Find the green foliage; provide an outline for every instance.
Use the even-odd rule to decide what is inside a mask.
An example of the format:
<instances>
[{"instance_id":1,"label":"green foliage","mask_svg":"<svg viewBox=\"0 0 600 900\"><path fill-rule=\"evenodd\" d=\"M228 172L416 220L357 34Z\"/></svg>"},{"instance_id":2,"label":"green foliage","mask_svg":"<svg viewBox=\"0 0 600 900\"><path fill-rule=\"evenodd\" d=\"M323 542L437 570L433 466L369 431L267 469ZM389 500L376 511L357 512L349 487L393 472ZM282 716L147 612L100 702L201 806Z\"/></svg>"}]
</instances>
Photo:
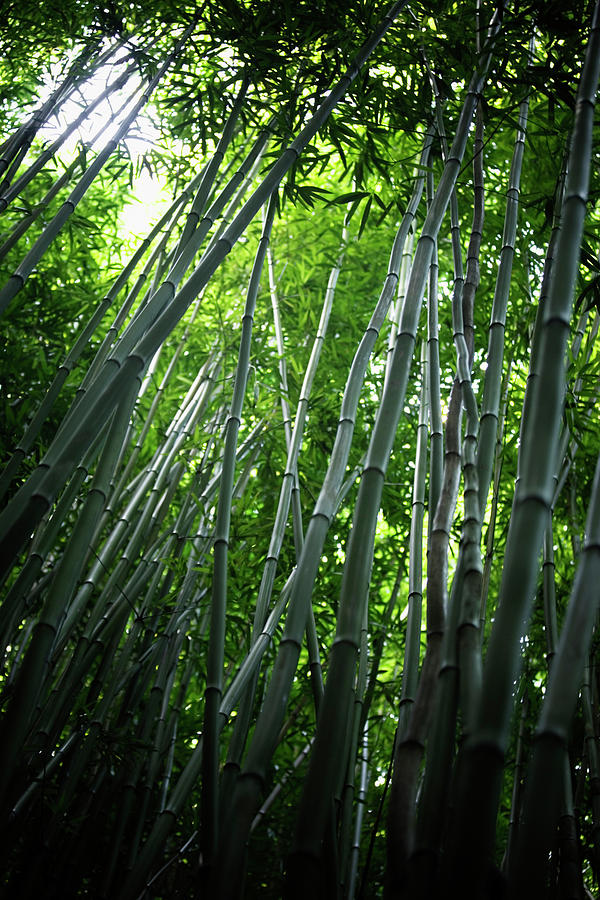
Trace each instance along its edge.
<instances>
[{"instance_id":1,"label":"green foliage","mask_svg":"<svg viewBox=\"0 0 600 900\"><path fill-rule=\"evenodd\" d=\"M428 608L436 579L436 520L426 485L421 585L410 544L417 508L413 494L421 384L418 354L405 348L406 392L389 382L393 348L410 346L401 300L411 287L390 254L419 176L449 177L439 132L426 165L419 163L426 131L436 115L434 85L451 145L478 55L474 5L441 2L404 6L334 109L280 179L271 246L293 428L332 270L338 281L310 393L300 452L286 476L290 443L281 410L282 376L266 265L259 284L248 359L240 351L246 295L261 236L260 216L241 223L239 240L216 242L332 91L387 11L383 3L239 1L5 4L0 30L1 177L12 184L56 137L55 116L76 116L105 82L132 64L131 91L149 82L187 27L191 31L145 106L154 137L140 149L131 132L115 149L56 235L51 224L102 148L83 131L59 149L0 215L0 284L20 282L0 321L0 426L2 518L0 805L5 832L2 885L15 897L234 896L243 865L247 897L295 896L285 873L308 895L339 897L434 896L463 851L454 844L449 795L439 795L435 822L427 821L426 786L445 764L426 727L418 738L402 722L421 697L434 642ZM521 103L530 98L518 214L502 362L496 379L502 423L473 572L483 572L475 665L465 662L461 598L466 592L466 413L458 427L463 467L443 558L444 610L446 634L427 708L429 719L457 671L457 706L448 735L447 786L462 800L461 747L470 747L475 729L467 688L477 699L506 574L527 423L523 402L530 387L546 258L561 210L561 191L593 10L587 3L521 3L505 13L481 96L485 213L473 310L474 353L469 377L479 409L492 362L487 343L500 257L505 253L506 201ZM597 455L600 161L596 120L586 220L576 270L567 357L549 366L564 386L551 510L553 561L532 541L515 564L534 572L533 612L511 650L523 659L519 679L512 687L510 728L494 751L503 764L486 863L511 879L526 772L547 690L553 615L561 636L582 551ZM592 631L588 711L585 686L564 748L570 773L555 790L561 814L575 821L581 863L577 888L599 889L597 633ZM462 282L451 247L456 233L465 269L474 208L474 144L470 138L455 177L456 218L442 209L437 226L439 330L429 335L425 310L417 317L416 346L439 339L440 404L446 421L462 333L457 298ZM320 673L349 730L329 774L314 775L303 748L324 730ZM424 785L404 808L407 834L395 844L391 822L398 807L391 760L403 743L424 748L414 772ZM160 188L164 209L181 194L182 202L114 289L141 242L125 227L133 199L145 214L145 235L160 216L147 204L152 185ZM352 545L360 492L374 478L373 451L384 457L372 544ZM357 820L362 724L367 723L368 778L354 884L344 808ZM391 272L395 292L360 381L354 358ZM555 840L545 851L547 897L569 890L565 846ZM297 810L321 804L330 822L308 850ZM223 702L233 684L237 699L208 750L204 709ZM236 453L230 515L223 536L216 531L228 452ZM373 442L382 412L399 403L395 439L387 457ZM283 594L287 607L272 624L257 613L257 596L271 564L275 569L267 616ZM237 444L226 450L235 373L246 384ZM282 546L276 551L273 530L286 477L299 493L284 510ZM218 770L214 816L201 757L214 752ZM422 626L416 646L407 629L408 608L423 593ZM245 184L239 168L265 130L267 146ZM214 582L225 578L225 632L214 623ZM416 651L422 687L407 697L405 660ZM363 611L359 583L342 586L347 571L366 573L369 594ZM23 258L52 234L29 276L18 274ZM208 245L229 251L200 283ZM354 598L353 621L366 623L357 649L343 598ZM340 464L333 445L353 420L347 457ZM408 887L390 884L393 857L402 858ZM356 414L340 414L347 386L359 390ZM221 654L223 685L206 682L211 660ZM278 785L282 789L248 835L257 807ZM335 662L352 645L346 691ZM428 210L423 198L412 226L417 245ZM340 496L320 493L339 464ZM266 645L254 669L245 671L257 637ZM147 336L161 327L158 351L145 358ZM495 687L489 672L479 704L492 704ZM496 4L480 10L481 41ZM215 219L209 210L223 192L228 195ZM183 272L174 267L179 252L190 254ZM190 250L205 222L208 236ZM220 140L231 115L231 141ZM307 636L296 649L293 627ZM324 503L334 510L325 529Z\"/></svg>"}]
</instances>

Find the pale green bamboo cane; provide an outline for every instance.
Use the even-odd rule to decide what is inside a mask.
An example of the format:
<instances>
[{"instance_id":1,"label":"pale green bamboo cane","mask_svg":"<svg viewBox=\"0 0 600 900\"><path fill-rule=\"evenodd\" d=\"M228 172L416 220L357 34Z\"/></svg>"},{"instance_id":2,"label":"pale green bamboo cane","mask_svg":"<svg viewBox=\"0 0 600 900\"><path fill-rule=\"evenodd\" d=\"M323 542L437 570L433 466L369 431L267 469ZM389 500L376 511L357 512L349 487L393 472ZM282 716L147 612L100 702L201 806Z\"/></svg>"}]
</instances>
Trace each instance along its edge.
<instances>
[{"instance_id":1,"label":"pale green bamboo cane","mask_svg":"<svg viewBox=\"0 0 600 900\"><path fill-rule=\"evenodd\" d=\"M483 639L487 613L487 605L491 575L495 554L495 538L496 526L499 503L499 489L503 465L503 446L504 426L508 404L508 398L513 359L509 358L506 373L499 416L494 461L491 504L490 514L485 541L485 555L482 582L482 589L480 613L480 633Z\"/></svg>"},{"instance_id":2,"label":"pale green bamboo cane","mask_svg":"<svg viewBox=\"0 0 600 900\"><path fill-rule=\"evenodd\" d=\"M427 644L422 674L416 691L416 659L412 663L412 674L410 678L411 705L406 708L407 715L402 719L396 743L388 828L388 881L390 885L402 877L399 867L409 851L413 838L416 779L431 711L446 604L447 559L450 527L456 502L460 462L461 395L456 378L451 391L446 428L447 438L445 452L441 424L441 410L437 299L437 273L436 248L435 244L433 248L428 318L428 345L433 353L433 365L430 361L431 449L429 504L427 627ZM455 334L462 332L463 276L457 199L454 189L450 197L451 228L454 269L454 283L452 309ZM445 160L448 156L441 100L435 79L425 58L436 105L436 120ZM433 196L433 177L431 173L427 184L431 204Z\"/></svg>"},{"instance_id":3,"label":"pale green bamboo cane","mask_svg":"<svg viewBox=\"0 0 600 900\"><path fill-rule=\"evenodd\" d=\"M521 707L513 779L513 787L511 796L510 813L505 853L502 864L502 870L506 870L508 862L512 857L520 825L522 797L524 784L525 762L526 751L525 747L527 723L529 711L529 692L527 683L523 680L523 686L520 692L521 697L520 702Z\"/></svg>"},{"instance_id":4,"label":"pale green bamboo cane","mask_svg":"<svg viewBox=\"0 0 600 900\"><path fill-rule=\"evenodd\" d=\"M211 867L218 833L218 769L220 756L218 738L218 716L223 690L223 670L227 593L227 567L232 496L237 442L249 369L253 321L261 274L267 251L276 208L277 195L273 194L266 213L250 279L243 318L239 354L230 413L225 429L225 446L215 530L210 632L207 660L207 671L204 704L202 786L202 825L201 830L203 853L205 857L203 865Z\"/></svg>"},{"instance_id":5,"label":"pale green bamboo cane","mask_svg":"<svg viewBox=\"0 0 600 900\"><path fill-rule=\"evenodd\" d=\"M297 462L303 437L310 396L325 338L334 299L337 282L342 265L348 240L348 223L346 219L342 229L342 246L335 264L330 273L319 323L300 392L293 429L286 438L287 450L287 458L272 535L258 594L254 628L257 630L261 628L269 607L277 565L283 540L285 525L288 517L290 502L294 495L294 490L297 485ZM284 414L290 418L288 405ZM280 345L283 352L283 342L281 338ZM274 285L274 277L270 284Z\"/></svg>"},{"instance_id":6,"label":"pale green bamboo cane","mask_svg":"<svg viewBox=\"0 0 600 900\"><path fill-rule=\"evenodd\" d=\"M171 710L169 727L170 733L169 745L166 756L164 773L161 785L161 790L159 804L159 813L163 812L165 808L170 789L173 770L179 723L182 707L189 688L194 668L194 658L192 652L192 643L188 635L188 660L183 675L180 680L177 698Z\"/></svg>"},{"instance_id":7,"label":"pale green bamboo cane","mask_svg":"<svg viewBox=\"0 0 600 900\"><path fill-rule=\"evenodd\" d=\"M563 489L574 462L578 447L577 439L571 438L570 429L564 421L562 430L557 459L561 461L561 467L556 479L556 484L552 504L553 509ZM571 354L574 362L577 358L582 346L589 311L585 310L579 318L574 335ZM589 338L585 354L584 367L590 363L592 356L592 349L600 327L600 317L596 314L589 334ZM600 392L600 384L596 384L594 391L587 400L588 414L594 409ZM582 378L578 377L570 390L574 401L578 400L582 387Z\"/></svg>"},{"instance_id":8,"label":"pale green bamboo cane","mask_svg":"<svg viewBox=\"0 0 600 900\"><path fill-rule=\"evenodd\" d=\"M289 454L292 439L292 428L287 375L287 366L283 333L279 308L279 304L272 249L270 245L267 249L267 262L270 292L276 342L280 383L280 400L286 447L287 454ZM292 466L292 480L291 495L293 510L294 534L298 557L299 537L297 533L299 521L301 529L301 513L299 509L299 488L296 462Z\"/></svg>"},{"instance_id":9,"label":"pale green bamboo cane","mask_svg":"<svg viewBox=\"0 0 600 900\"><path fill-rule=\"evenodd\" d=\"M594 708L592 704L592 693L591 684L594 666L590 658L582 683L582 696L585 726L585 748L589 769L591 797L593 853L593 858L597 865L600 855L600 755L594 719Z\"/></svg>"},{"instance_id":10,"label":"pale green bamboo cane","mask_svg":"<svg viewBox=\"0 0 600 900\"><path fill-rule=\"evenodd\" d=\"M557 853L559 857L559 869L557 883L558 890L562 892L564 896L585 896L581 860L581 850L577 820L575 815L571 767L568 753L566 749L563 755L562 790L561 808L558 829L558 844Z\"/></svg>"},{"instance_id":11,"label":"pale green bamboo cane","mask_svg":"<svg viewBox=\"0 0 600 900\"><path fill-rule=\"evenodd\" d=\"M519 457L520 477L515 494L507 543L499 602L487 652L482 693L473 734L460 754L457 824L451 831L457 842L450 855L451 884L455 888L467 884L471 892L476 891L491 850L500 784L500 778L512 707L512 688L520 662L520 639L529 617L538 565L537 560L551 497L565 387L564 361L585 211L591 152L594 100L600 69L600 6L596 6L579 89L572 139L562 222L547 302L539 335L539 374L533 386L531 403L523 425Z\"/></svg>"},{"instance_id":12,"label":"pale green bamboo cane","mask_svg":"<svg viewBox=\"0 0 600 900\"><path fill-rule=\"evenodd\" d=\"M406 291L412 258L413 245L414 241L414 230L411 229L408 235L402 260L398 285L398 290L397 297L390 311L390 327L387 350L385 376L385 381L389 376L390 364L397 335L399 319Z\"/></svg>"},{"instance_id":13,"label":"pale green bamboo cane","mask_svg":"<svg viewBox=\"0 0 600 900\"><path fill-rule=\"evenodd\" d=\"M30 782L27 788L15 804L11 810L9 820L11 824L23 815L38 792L46 786L53 773L54 770L64 763L65 759L74 748L82 736L77 733L72 733L55 753L50 760Z\"/></svg>"},{"instance_id":14,"label":"pale green bamboo cane","mask_svg":"<svg viewBox=\"0 0 600 900\"><path fill-rule=\"evenodd\" d=\"M198 215L198 203L207 193L210 198L211 184L206 184L204 178L195 201L196 207L192 216L191 210L183 232L192 230L184 245L182 235L172 255L169 270L159 289L153 292L149 300L136 314L119 340L115 351L122 360L175 295L178 285L221 214L227 216L247 190L259 164L271 133L267 125L261 132L237 169L214 199L209 208L204 208L199 222L191 229ZM231 139L243 98L240 93L227 121L223 142L214 157L220 159ZM211 173L214 185L216 186L216 174L210 162L207 167ZM215 234L204 252L205 256L215 244ZM190 229L186 228L189 221Z\"/></svg>"},{"instance_id":15,"label":"pale green bamboo cane","mask_svg":"<svg viewBox=\"0 0 600 900\"><path fill-rule=\"evenodd\" d=\"M355 782L358 764L359 746L362 738L364 743L365 732L361 730L361 723L366 719L363 707L367 682L368 660L368 616L366 608L361 636L359 663L354 692L354 701L352 715L352 727L349 737L349 749L346 765L346 773L339 803L341 810L338 843L339 866L338 864L339 892L341 896L347 893L347 888L350 860L352 849L355 790ZM338 803L336 794L336 807Z\"/></svg>"},{"instance_id":16,"label":"pale green bamboo cane","mask_svg":"<svg viewBox=\"0 0 600 900\"><path fill-rule=\"evenodd\" d=\"M441 400L439 345L439 320L438 311L437 252L434 246L432 257L427 308L427 350L428 372L427 376L428 392L428 404L430 439L429 488L428 507L429 511L428 522L429 541L434 517L442 487L444 455L444 447ZM433 196L433 172L428 177L428 195Z\"/></svg>"},{"instance_id":17,"label":"pale green bamboo cane","mask_svg":"<svg viewBox=\"0 0 600 900\"><path fill-rule=\"evenodd\" d=\"M365 697L363 705L363 720L361 724L361 733L367 724L369 711L370 711L377 686L380 665L387 636L392 629L398 628L398 624L391 619L397 606L401 587L406 580L406 561L402 556L399 562L395 580L385 612L382 623L380 632L373 642L371 657L372 661L369 674L369 681L365 693Z\"/></svg>"},{"instance_id":18,"label":"pale green bamboo cane","mask_svg":"<svg viewBox=\"0 0 600 900\"><path fill-rule=\"evenodd\" d=\"M458 567L460 608L457 632L458 660L460 669L459 700L463 721L463 736L468 734L481 685L481 637L479 631L480 622L481 588L483 570L480 547L483 516L479 501L479 485L476 461L479 433L479 413L471 379L471 369L474 351L473 306L480 278L479 259L484 220L484 206L485 200L483 162L484 136L483 114L480 104L477 109L474 148L474 206L473 221L467 256L467 273L461 315L462 333L454 326L458 360L457 369L466 416L462 466L464 486L464 514L459 554L463 555L463 565Z\"/></svg>"},{"instance_id":19,"label":"pale green bamboo cane","mask_svg":"<svg viewBox=\"0 0 600 900\"><path fill-rule=\"evenodd\" d=\"M549 672L551 669L552 660L555 654L558 637L558 626L557 621L556 598L553 520L553 512L551 508L548 512L546 532L544 536L542 577L543 581L544 611L545 631L547 653L546 657Z\"/></svg>"},{"instance_id":20,"label":"pale green bamboo cane","mask_svg":"<svg viewBox=\"0 0 600 900\"><path fill-rule=\"evenodd\" d=\"M442 684L434 724L434 732L431 739L431 755L439 760L441 754L445 754L445 763L439 764L432 758L432 765L428 766L422 805L422 829L429 828L428 837L423 839L430 848L437 848L440 840L440 797L445 797L449 780L450 762L454 738L454 722L450 710L455 708L455 701L450 699L451 691L456 692L456 680L458 673L458 664L452 644L454 632L458 624L458 607L454 598L460 596L464 575L464 553L461 549L452 588L451 620L448 624L442 668ZM500 312L506 303L512 254L502 251L500 268L504 270L497 283L492 320L498 311L502 328L494 330L494 325L490 326L495 342L494 363L489 362L499 379L501 375L501 356L503 345L503 324L505 313ZM479 623L476 623L474 590L471 591L471 624L466 627L471 632L484 621L487 587L483 587L480 604ZM516 202L509 192L508 210L510 214L505 221L504 237L509 239L504 246L510 247L510 237L516 226ZM517 188L512 178L516 171L520 171L520 159L522 155L522 138L518 131L514 151L510 187ZM478 653L472 634L470 655L479 670ZM473 576L476 588L480 576L476 571ZM497 505L497 488L493 498L494 510ZM489 533L489 539L493 541L493 525ZM487 566L488 580L491 561L489 557ZM498 465L495 478L499 479L500 469ZM479 508L482 516L485 507L485 503ZM521 105L521 115L526 108L526 104ZM482 492L487 498L487 487ZM488 424L488 437L492 434ZM507 229L507 223L513 224Z\"/></svg>"},{"instance_id":21,"label":"pale green bamboo cane","mask_svg":"<svg viewBox=\"0 0 600 900\"><path fill-rule=\"evenodd\" d=\"M411 709L416 695L421 647L421 632L423 592L423 525L425 509L425 489L427 469L427 430L429 383L428 379L429 371L427 355L428 343L423 342L421 348L421 392L416 447L409 549L409 582L408 611L398 724L396 740L401 740L407 728ZM437 274L433 265L429 288L429 304L437 304Z\"/></svg>"},{"instance_id":22,"label":"pale green bamboo cane","mask_svg":"<svg viewBox=\"0 0 600 900\"><path fill-rule=\"evenodd\" d=\"M450 529L456 504L460 471L460 436L462 408L462 397L458 379L454 380L450 396L446 426L446 441L436 440L441 423L441 408L438 342L431 340L432 330L438 336L436 247L434 243L430 273L430 310L428 316L428 345L432 347L435 357L430 373L438 390L435 396L430 386L432 436L429 495L430 510L428 536L427 643L421 675L417 683L418 659L411 650L411 671L405 670L410 691L410 702L401 713L394 751L394 766L388 815L387 843L388 865L386 873L387 890L392 892L405 878L404 868L414 842L415 810L417 779L436 693L439 661L447 601L447 564ZM450 220L454 268L454 284L452 298L452 315L455 340L463 333L463 297L464 285L457 197L453 189L450 200ZM430 72L430 79L436 103L436 120L445 160L448 154L441 100L436 83ZM433 199L433 174L428 176L428 194L430 205ZM438 768L429 766L426 774L430 777ZM412 639L420 653L420 644L413 633ZM438 726L442 718L436 715L434 725ZM448 703L446 718L454 706ZM425 878L430 878L433 872L429 867ZM443 462L440 456L445 443Z\"/></svg>"},{"instance_id":23,"label":"pale green bamboo cane","mask_svg":"<svg viewBox=\"0 0 600 900\"><path fill-rule=\"evenodd\" d=\"M506 196L506 207L501 248L488 335L487 367L485 373L481 407L479 440L477 450L477 471L479 486L481 516L485 511L492 474L498 428L498 416L500 404L506 318L517 232L520 183L527 128L529 93L520 105L518 123ZM530 46L530 59L534 51L533 42Z\"/></svg>"},{"instance_id":24,"label":"pale green bamboo cane","mask_svg":"<svg viewBox=\"0 0 600 900\"><path fill-rule=\"evenodd\" d=\"M427 642L424 660L405 731L398 736L394 754L394 773L388 818L388 889L392 897L404 879L404 865L414 846L415 812L417 781L429 727L433 716L434 726L448 725L447 718L441 720L434 712L439 671L451 671L455 668L443 654L442 638L455 628L455 618L451 612L457 607L456 592L451 597L449 620L446 624L447 588L447 564L450 530L457 500L460 474L460 429L462 406L461 392L456 378L451 391L447 417L443 478L429 541L427 608ZM438 766L429 764L425 775L431 777L440 770ZM446 717L452 717L456 707L450 702L445 710Z\"/></svg>"},{"instance_id":25,"label":"pale green bamboo cane","mask_svg":"<svg viewBox=\"0 0 600 900\"><path fill-rule=\"evenodd\" d=\"M360 784L357 801L354 836L350 860L350 870L346 895L347 900L354 900L357 883L360 848L360 839L364 815L367 805L368 777L368 731L366 720L363 734L362 753L360 767Z\"/></svg>"},{"instance_id":26,"label":"pale green bamboo cane","mask_svg":"<svg viewBox=\"0 0 600 900\"><path fill-rule=\"evenodd\" d=\"M4 541L5 558L11 560L19 551L38 520L52 501L65 474L80 458L94 431L95 423L106 416L123 391L122 385L143 368L148 360L171 331L236 242L239 237L300 154L329 116L331 111L356 77L360 69L405 4L405 0L398 0L360 50L347 73L337 84L295 140L283 153L212 251L203 258L194 272L169 306L158 318L113 377L103 381L94 397L90 400L86 414L82 412L79 426L74 430L70 440L50 450L44 461L42 471L48 470L47 475L34 478L20 495L16 495L12 505L5 510L0 527L0 540Z\"/></svg>"},{"instance_id":27,"label":"pale green bamboo cane","mask_svg":"<svg viewBox=\"0 0 600 900\"><path fill-rule=\"evenodd\" d=\"M281 792L285 785L289 780L294 771L298 769L309 755L312 744L312 738L296 758L293 763L292 770L285 773L274 787L261 806L251 824L250 833L259 827L270 808Z\"/></svg>"}]
</instances>

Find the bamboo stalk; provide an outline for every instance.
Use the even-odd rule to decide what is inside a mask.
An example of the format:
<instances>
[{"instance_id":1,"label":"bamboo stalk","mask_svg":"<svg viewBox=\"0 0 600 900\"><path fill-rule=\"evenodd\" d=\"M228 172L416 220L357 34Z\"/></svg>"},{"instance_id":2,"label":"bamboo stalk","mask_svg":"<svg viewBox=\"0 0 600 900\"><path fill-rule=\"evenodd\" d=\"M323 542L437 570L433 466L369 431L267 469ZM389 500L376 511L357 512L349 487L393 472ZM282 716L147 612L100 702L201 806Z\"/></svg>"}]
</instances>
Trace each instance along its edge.
<instances>
[{"instance_id":1,"label":"bamboo stalk","mask_svg":"<svg viewBox=\"0 0 600 900\"><path fill-rule=\"evenodd\" d=\"M202 827L203 865L211 867L215 850L219 825L217 776L219 763L218 716L223 690L223 668L227 595L227 565L231 509L237 441L248 377L253 321L257 295L275 213L276 200L274 195L270 200L249 283L242 325L242 334L230 413L225 429L225 446L215 529L213 582L211 604L210 636L207 659L207 675L204 696L202 808Z\"/></svg>"},{"instance_id":2,"label":"bamboo stalk","mask_svg":"<svg viewBox=\"0 0 600 900\"><path fill-rule=\"evenodd\" d=\"M425 489L427 465L427 427L428 409L427 398L430 392L428 379L429 369L427 356L428 344L423 343L421 347L421 393L413 485L412 511L410 531L410 546L408 613L405 640L405 647L398 724L396 740L401 741L408 727L410 711L415 699L421 650L421 641L423 586L423 525L425 510ZM430 285L429 300L434 302L431 292L437 285L435 270Z\"/></svg>"},{"instance_id":3,"label":"bamboo stalk","mask_svg":"<svg viewBox=\"0 0 600 900\"><path fill-rule=\"evenodd\" d=\"M481 516L485 511L492 473L498 428L498 416L501 394L505 325L516 239L521 175L527 129L529 93L520 105L518 123L506 196L506 207L501 248L488 335L487 367L485 373L480 419L480 431L477 449L477 471L479 487ZM530 46L530 59L534 51L533 40Z\"/></svg>"}]
</instances>

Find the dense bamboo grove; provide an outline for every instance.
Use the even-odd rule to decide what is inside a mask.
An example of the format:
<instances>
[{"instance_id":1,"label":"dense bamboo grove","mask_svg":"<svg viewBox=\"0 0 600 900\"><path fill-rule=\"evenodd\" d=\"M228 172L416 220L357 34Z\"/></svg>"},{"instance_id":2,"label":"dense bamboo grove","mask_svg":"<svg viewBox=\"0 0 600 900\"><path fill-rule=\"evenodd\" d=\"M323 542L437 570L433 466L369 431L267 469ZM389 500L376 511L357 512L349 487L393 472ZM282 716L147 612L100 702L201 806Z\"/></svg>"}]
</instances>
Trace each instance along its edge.
<instances>
[{"instance_id":1,"label":"dense bamboo grove","mask_svg":"<svg viewBox=\"0 0 600 900\"><path fill-rule=\"evenodd\" d=\"M600 571L599 311L600 137L595 101L600 71L600 3L315 2L59 2L5 4L0 50L1 572L0 867L4 896L26 898L320 897L359 898L586 898L600 893L600 682L597 623Z\"/></svg>"}]
</instances>

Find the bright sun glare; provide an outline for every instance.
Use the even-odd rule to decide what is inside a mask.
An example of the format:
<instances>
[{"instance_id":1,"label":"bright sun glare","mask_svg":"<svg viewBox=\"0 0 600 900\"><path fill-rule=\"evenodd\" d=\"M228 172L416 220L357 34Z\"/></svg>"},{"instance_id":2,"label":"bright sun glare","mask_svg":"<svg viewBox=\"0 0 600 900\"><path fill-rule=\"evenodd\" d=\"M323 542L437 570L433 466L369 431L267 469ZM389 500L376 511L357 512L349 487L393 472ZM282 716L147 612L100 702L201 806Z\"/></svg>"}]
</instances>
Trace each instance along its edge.
<instances>
[{"instance_id":1,"label":"bright sun glare","mask_svg":"<svg viewBox=\"0 0 600 900\"><path fill-rule=\"evenodd\" d=\"M151 175L147 167L139 165L142 158L157 142L159 134L150 117L142 111L138 116L123 143L133 163L133 191L136 198L125 205L120 217L123 241L144 236L165 210L171 199L164 177L155 171ZM68 162L76 156L82 143L99 151L114 135L125 114L129 111L132 103L127 101L135 91L136 98L141 82L138 72L133 72L124 86L111 91L67 138L58 151L62 159ZM84 108L90 105L101 96L108 86L118 78L124 69L107 63L100 68L62 104L61 109L41 128L40 135L43 140L53 142L80 116ZM47 86L47 95L51 93L53 84Z\"/></svg>"}]
</instances>

